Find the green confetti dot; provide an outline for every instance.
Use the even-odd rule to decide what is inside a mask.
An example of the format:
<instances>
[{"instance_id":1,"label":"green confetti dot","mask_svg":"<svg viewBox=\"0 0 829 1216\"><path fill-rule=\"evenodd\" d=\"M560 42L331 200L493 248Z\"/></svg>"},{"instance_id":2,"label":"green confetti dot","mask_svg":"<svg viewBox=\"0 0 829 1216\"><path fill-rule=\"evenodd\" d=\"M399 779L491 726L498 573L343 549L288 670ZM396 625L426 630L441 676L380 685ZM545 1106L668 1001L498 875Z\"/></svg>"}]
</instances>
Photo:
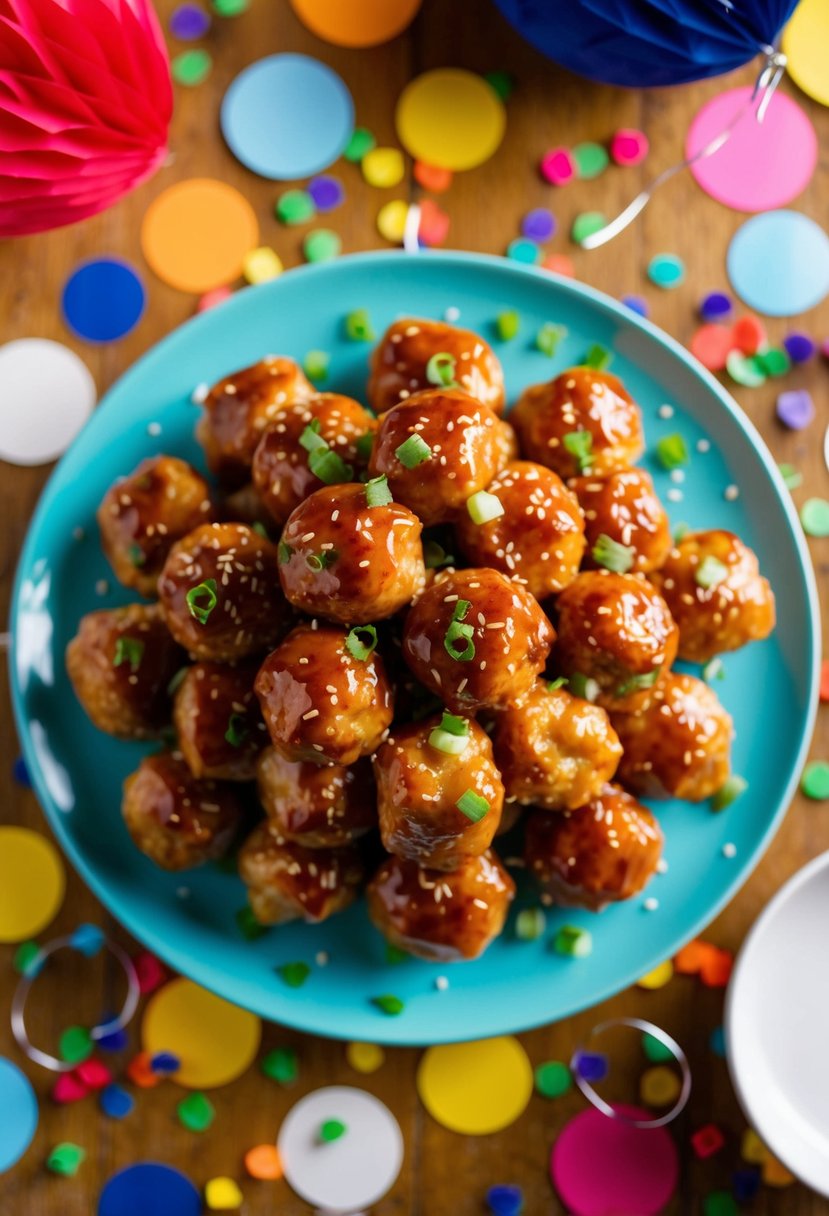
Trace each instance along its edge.
<instances>
[{"instance_id":1,"label":"green confetti dot","mask_svg":"<svg viewBox=\"0 0 829 1216\"><path fill-rule=\"evenodd\" d=\"M583 142L572 149L572 154L577 170L577 176L583 179L592 179L597 177L608 167L609 157L607 150L600 144L593 142Z\"/></svg>"},{"instance_id":2,"label":"green confetti dot","mask_svg":"<svg viewBox=\"0 0 829 1216\"><path fill-rule=\"evenodd\" d=\"M52 1173L68 1177L74 1176L86 1157L86 1152L82 1147L70 1142L62 1142L54 1147L49 1154L46 1164L48 1170Z\"/></svg>"},{"instance_id":3,"label":"green confetti dot","mask_svg":"<svg viewBox=\"0 0 829 1216\"><path fill-rule=\"evenodd\" d=\"M733 381L744 387L758 387L765 383L766 376L752 357L748 357L738 350L731 350L726 359L726 370Z\"/></svg>"},{"instance_id":4,"label":"green confetti dot","mask_svg":"<svg viewBox=\"0 0 829 1216\"><path fill-rule=\"evenodd\" d=\"M520 328L520 317L517 311L505 311L497 315L495 325L499 338L504 341L509 341L516 337Z\"/></svg>"},{"instance_id":5,"label":"green confetti dot","mask_svg":"<svg viewBox=\"0 0 829 1216\"><path fill-rule=\"evenodd\" d=\"M31 970L34 961L40 953L40 948L36 942L32 941L27 941L20 944L15 951L13 958L13 968L18 974L25 975L34 974Z\"/></svg>"},{"instance_id":6,"label":"green confetti dot","mask_svg":"<svg viewBox=\"0 0 829 1216\"><path fill-rule=\"evenodd\" d=\"M756 364L765 375L771 377L778 377L786 374L791 368L791 361L785 350L778 348L770 348L765 351L757 353L754 357Z\"/></svg>"},{"instance_id":7,"label":"green confetti dot","mask_svg":"<svg viewBox=\"0 0 829 1216\"><path fill-rule=\"evenodd\" d=\"M393 995L386 994L371 998L371 1003L386 1016L399 1016L403 1011L405 1006L403 1000Z\"/></svg>"},{"instance_id":8,"label":"green confetti dot","mask_svg":"<svg viewBox=\"0 0 829 1216\"><path fill-rule=\"evenodd\" d=\"M685 264L676 254L662 253L654 256L649 263L647 270L648 278L657 286L667 290L675 288L681 285L685 278Z\"/></svg>"},{"instance_id":9,"label":"green confetti dot","mask_svg":"<svg viewBox=\"0 0 829 1216\"><path fill-rule=\"evenodd\" d=\"M62 1032L59 1040L58 1051L60 1058L67 1063L76 1064L85 1060L91 1056L94 1046L93 1041L88 1030L80 1026L71 1026Z\"/></svg>"},{"instance_id":10,"label":"green confetti dot","mask_svg":"<svg viewBox=\"0 0 829 1216\"><path fill-rule=\"evenodd\" d=\"M343 154L345 159L353 163L359 163L365 155L376 147L376 138L367 128L357 127L353 132Z\"/></svg>"},{"instance_id":11,"label":"green confetti dot","mask_svg":"<svg viewBox=\"0 0 829 1216\"><path fill-rule=\"evenodd\" d=\"M319 1137L320 1141L324 1143L331 1143L341 1138L346 1132L346 1126L342 1121L335 1119L328 1119L320 1126Z\"/></svg>"},{"instance_id":12,"label":"green confetti dot","mask_svg":"<svg viewBox=\"0 0 829 1216\"><path fill-rule=\"evenodd\" d=\"M536 1067L534 1074L535 1089L541 1096L551 1099L563 1096L572 1088L572 1078L569 1067L561 1061L551 1060L544 1062Z\"/></svg>"},{"instance_id":13,"label":"green confetti dot","mask_svg":"<svg viewBox=\"0 0 829 1216\"><path fill-rule=\"evenodd\" d=\"M703 1201L703 1210L704 1216L739 1216L739 1208L734 1198L728 1191L720 1190L708 1194Z\"/></svg>"},{"instance_id":14,"label":"green confetti dot","mask_svg":"<svg viewBox=\"0 0 829 1216\"><path fill-rule=\"evenodd\" d=\"M200 1133L206 1131L214 1121L215 1115L215 1109L207 1097L202 1093L197 1091L189 1094L177 1104L177 1115L182 1125L189 1130Z\"/></svg>"},{"instance_id":15,"label":"green confetti dot","mask_svg":"<svg viewBox=\"0 0 829 1216\"><path fill-rule=\"evenodd\" d=\"M284 1086L293 1084L297 1079L299 1070L297 1053L292 1049L283 1047L274 1049L263 1058L260 1064L260 1068L263 1074L269 1078Z\"/></svg>"},{"instance_id":16,"label":"green confetti dot","mask_svg":"<svg viewBox=\"0 0 829 1216\"><path fill-rule=\"evenodd\" d=\"M496 70L485 74L484 78L502 101L507 103L514 90L515 80L510 72L503 70Z\"/></svg>"},{"instance_id":17,"label":"green confetti dot","mask_svg":"<svg viewBox=\"0 0 829 1216\"><path fill-rule=\"evenodd\" d=\"M250 7L250 0L213 0L213 6L214 10L219 16L226 17L235 17L245 12Z\"/></svg>"},{"instance_id":18,"label":"green confetti dot","mask_svg":"<svg viewBox=\"0 0 829 1216\"><path fill-rule=\"evenodd\" d=\"M303 252L307 261L313 263L326 261L335 259L341 253L342 245L341 239L337 233L329 229L316 229L306 236L303 243Z\"/></svg>"},{"instance_id":19,"label":"green confetti dot","mask_svg":"<svg viewBox=\"0 0 829 1216\"><path fill-rule=\"evenodd\" d=\"M287 986L294 988L299 988L305 983L310 974L310 968L308 964L302 961L290 962L276 967L276 972Z\"/></svg>"},{"instance_id":20,"label":"green confetti dot","mask_svg":"<svg viewBox=\"0 0 829 1216\"><path fill-rule=\"evenodd\" d=\"M645 1055L648 1060L653 1063L673 1062L674 1056L670 1048L654 1036L646 1033L642 1037L642 1048Z\"/></svg>"},{"instance_id":21,"label":"green confetti dot","mask_svg":"<svg viewBox=\"0 0 829 1216\"><path fill-rule=\"evenodd\" d=\"M296 225L304 223L312 219L316 214L316 208L312 196L304 189L293 189L285 192L278 198L275 207L275 213L280 222L287 225Z\"/></svg>"},{"instance_id":22,"label":"green confetti dot","mask_svg":"<svg viewBox=\"0 0 829 1216\"><path fill-rule=\"evenodd\" d=\"M556 953L573 958L584 958L592 954L593 944L592 936L589 931L576 926L565 925L558 932L553 940L553 948Z\"/></svg>"},{"instance_id":23,"label":"green confetti dot","mask_svg":"<svg viewBox=\"0 0 829 1216\"><path fill-rule=\"evenodd\" d=\"M800 471L793 465L789 463L780 463L778 467L785 484L789 490L797 489L802 483L803 477Z\"/></svg>"},{"instance_id":24,"label":"green confetti dot","mask_svg":"<svg viewBox=\"0 0 829 1216\"><path fill-rule=\"evenodd\" d=\"M238 928L242 936L248 941L254 941L267 933L268 929L257 920L251 908L247 905L236 911L235 920Z\"/></svg>"},{"instance_id":25,"label":"green confetti dot","mask_svg":"<svg viewBox=\"0 0 829 1216\"><path fill-rule=\"evenodd\" d=\"M829 763L821 761L815 761L808 764L802 774L800 786L802 793L810 799L821 801L829 799Z\"/></svg>"},{"instance_id":26,"label":"green confetti dot","mask_svg":"<svg viewBox=\"0 0 829 1216\"><path fill-rule=\"evenodd\" d=\"M606 217L601 212L585 212L576 216L571 227L571 238L574 243L581 244L589 236L602 229L607 223Z\"/></svg>"},{"instance_id":27,"label":"green confetti dot","mask_svg":"<svg viewBox=\"0 0 829 1216\"><path fill-rule=\"evenodd\" d=\"M205 49L195 48L180 53L171 62L171 72L175 81L183 86L192 87L198 86L206 80L212 70L213 62L211 55Z\"/></svg>"},{"instance_id":28,"label":"green confetti dot","mask_svg":"<svg viewBox=\"0 0 829 1216\"><path fill-rule=\"evenodd\" d=\"M829 536L829 502L824 499L815 497L807 500L800 509L800 517L803 528L807 535L817 538Z\"/></svg>"}]
</instances>

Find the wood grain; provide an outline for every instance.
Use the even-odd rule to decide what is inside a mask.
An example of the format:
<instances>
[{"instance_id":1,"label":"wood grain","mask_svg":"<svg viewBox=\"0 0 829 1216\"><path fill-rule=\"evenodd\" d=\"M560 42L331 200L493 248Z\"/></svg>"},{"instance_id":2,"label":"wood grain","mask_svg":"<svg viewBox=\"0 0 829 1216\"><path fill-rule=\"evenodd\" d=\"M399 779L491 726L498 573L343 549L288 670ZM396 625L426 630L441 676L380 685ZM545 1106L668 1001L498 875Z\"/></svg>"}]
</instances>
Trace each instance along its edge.
<instances>
[{"instance_id":1,"label":"wood grain","mask_svg":"<svg viewBox=\"0 0 829 1216\"><path fill-rule=\"evenodd\" d=\"M58 315L59 290L73 265L92 254L117 253L143 265L137 233L150 200L175 181L195 175L216 176L239 187L258 210L264 243L273 245L288 266L299 262L301 234L278 226L272 211L278 188L249 174L231 158L218 133L218 110L225 88L241 68L269 51L296 50L319 56L341 73L355 96L357 118L385 143L394 143L393 105L406 79L426 68L452 63L483 71L506 68L516 75L506 142L491 162L458 178L441 202L452 218L451 245L500 253L516 233L521 215L533 205L553 205L560 227L552 247L573 256L578 277L614 295L637 291L649 297L654 321L685 342L695 329L695 304L706 291L724 286L724 250L742 218L705 197L686 173L670 183L637 224L606 249L592 254L571 247L566 235L573 215L591 208L614 214L651 174L678 160L690 120L702 102L725 86L751 81L752 71L682 89L635 93L586 83L548 64L511 31L488 0L453 4L427 0L413 28L386 47L350 52L322 44L300 25L286 0L254 0L250 11L235 20L218 20L208 41L216 66L207 83L192 91L178 90L170 162L155 178L110 212L65 231L0 245L0 334L3 340L36 335L68 342L87 360L102 393L138 356L192 313L195 301L148 277L149 307L141 324L125 341L94 348L68 338ZM293 1044L301 1054L301 1078L295 1090L281 1090L256 1072L213 1095L218 1114L213 1128L201 1138L180 1128L173 1113L179 1093L173 1085L138 1093L138 1112L120 1125L100 1117L93 1100L61 1109L44 1100L37 1139L21 1164L0 1180L0 1210L13 1216L90 1216L103 1180L126 1163L153 1158L177 1164L200 1184L219 1173L244 1178L240 1158L247 1147L273 1139L281 1119L298 1095L323 1084L358 1082L387 1102L405 1129L405 1169L393 1191L375 1210L379 1216L470 1216L481 1213L486 1186L508 1180L524 1187L527 1216L561 1211L545 1176L549 1147L565 1120L582 1105L575 1095L553 1103L534 1097L525 1117L500 1135L468 1140L441 1129L418 1106L414 1083L418 1052L390 1049L384 1067L370 1078L357 1077L345 1063L343 1047L269 1026L264 1045ZM656 994L633 989L567 1022L521 1036L533 1061L568 1057L573 1046L603 1015L636 1014L655 1020L683 1042L695 1066L691 1106L675 1128L683 1159L683 1182L671 1213L700 1211L702 1195L728 1183L744 1125L723 1062L708 1051L707 1038L721 1020L722 995L680 978ZM734 950L769 897L794 870L829 845L829 813L798 796L772 846L747 885L707 932L709 939ZM547 146L607 139L619 125L641 126L651 138L651 158L639 169L611 170L595 183L578 183L554 194L534 170ZM805 475L796 499L827 492L827 475L820 449L818 424L805 434L783 432L773 419L775 384L735 394L778 458L793 462ZM32 509L48 471L3 467L0 476L0 597L6 610L15 563ZM93 1018L113 981L102 972L93 984L67 969L48 978L34 1026L42 1041L53 1043L66 1022ZM348 202L332 219L348 252L376 246L375 213L386 198L418 195L414 183L384 192L368 189L355 165L338 165ZM3 674L5 726L0 743L1 820L48 831L33 796L13 784L10 770L17 751ZM760 1216L829 1216L829 1203L796 1186L762 1191L751 1209ZM820 219L829 189L829 112L800 97L818 129L824 149L819 170L796 207ZM294 1216L309 1211L286 1186L245 1181L246 1213ZM688 263L688 282L676 292L659 292L643 278L648 259L659 250L679 253ZM79 879L71 874L66 904L53 929L62 931L85 919L112 924ZM51 1177L42 1166L50 1147L63 1139L85 1145L89 1157L74 1181ZM696 1162L688 1146L689 1131L713 1119L728 1135L727 1149L708 1162ZM18 1058L7 1027L13 983L10 947L0 949L0 1053ZM827 419L827 368L814 363L791 374L785 386L810 388L822 419ZM822 593L827 589L828 540L811 542ZM802 321L816 337L829 333L829 303ZM829 743L826 718L821 716L813 754L825 754ZM28 1070L44 1099L51 1078L33 1067ZM771 322L771 340L780 340L790 323ZM174 0L161 0L162 19L172 10Z\"/></svg>"}]
</instances>

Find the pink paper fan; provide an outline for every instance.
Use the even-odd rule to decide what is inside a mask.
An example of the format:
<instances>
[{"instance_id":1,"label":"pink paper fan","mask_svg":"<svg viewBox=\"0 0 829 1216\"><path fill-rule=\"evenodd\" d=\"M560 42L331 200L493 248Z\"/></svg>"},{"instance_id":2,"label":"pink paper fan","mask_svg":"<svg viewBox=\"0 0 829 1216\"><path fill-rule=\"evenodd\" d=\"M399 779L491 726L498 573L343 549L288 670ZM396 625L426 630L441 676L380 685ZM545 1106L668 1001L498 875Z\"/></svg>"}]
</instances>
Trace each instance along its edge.
<instances>
[{"instance_id":1,"label":"pink paper fan","mask_svg":"<svg viewBox=\"0 0 829 1216\"><path fill-rule=\"evenodd\" d=\"M60 227L100 212L150 176L165 159L173 98L168 59L161 30L149 0L0 0L0 237L13 237Z\"/></svg>"}]
</instances>

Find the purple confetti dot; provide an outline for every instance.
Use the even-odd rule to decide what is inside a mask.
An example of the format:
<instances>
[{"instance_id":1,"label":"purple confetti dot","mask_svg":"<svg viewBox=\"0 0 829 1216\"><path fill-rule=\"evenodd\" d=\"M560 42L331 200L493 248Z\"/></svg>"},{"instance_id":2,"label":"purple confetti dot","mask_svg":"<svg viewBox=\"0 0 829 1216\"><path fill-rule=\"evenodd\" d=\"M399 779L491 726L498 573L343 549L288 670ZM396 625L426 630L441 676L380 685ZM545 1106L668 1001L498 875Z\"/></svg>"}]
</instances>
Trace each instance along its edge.
<instances>
[{"instance_id":1,"label":"purple confetti dot","mask_svg":"<svg viewBox=\"0 0 829 1216\"><path fill-rule=\"evenodd\" d=\"M797 364L808 362L816 353L816 344L808 335L801 333L790 333L783 339L783 345L792 362Z\"/></svg>"},{"instance_id":2,"label":"purple confetti dot","mask_svg":"<svg viewBox=\"0 0 829 1216\"><path fill-rule=\"evenodd\" d=\"M342 185L337 178L330 176L320 176L309 181L308 192L313 200L318 212L323 213L329 212L339 206L343 202L345 195Z\"/></svg>"},{"instance_id":3,"label":"purple confetti dot","mask_svg":"<svg viewBox=\"0 0 829 1216\"><path fill-rule=\"evenodd\" d=\"M649 306L646 300L642 297L635 295L626 295L621 298L621 302L630 310L644 318L648 318L650 314Z\"/></svg>"},{"instance_id":4,"label":"purple confetti dot","mask_svg":"<svg viewBox=\"0 0 829 1216\"><path fill-rule=\"evenodd\" d=\"M552 213L544 208L538 208L530 211L522 218L521 231L526 238L538 241L544 241L552 237L556 230L556 222Z\"/></svg>"},{"instance_id":5,"label":"purple confetti dot","mask_svg":"<svg viewBox=\"0 0 829 1216\"><path fill-rule=\"evenodd\" d=\"M579 1051L576 1055L574 1062L574 1070L581 1079L589 1083L596 1083L605 1079L609 1071L609 1064L607 1056L603 1053Z\"/></svg>"},{"instance_id":6,"label":"purple confetti dot","mask_svg":"<svg viewBox=\"0 0 829 1216\"><path fill-rule=\"evenodd\" d=\"M170 16L169 27L171 34L178 39L186 41L196 40L204 37L211 27L211 18L208 12L195 3L184 3L177 7Z\"/></svg>"},{"instance_id":7,"label":"purple confetti dot","mask_svg":"<svg viewBox=\"0 0 829 1216\"><path fill-rule=\"evenodd\" d=\"M727 294L720 292L712 292L705 296L700 305L699 311L702 318L708 322L713 322L726 320L732 315L733 305L731 298Z\"/></svg>"},{"instance_id":8,"label":"purple confetti dot","mask_svg":"<svg viewBox=\"0 0 829 1216\"><path fill-rule=\"evenodd\" d=\"M779 421L789 429L798 430L805 428L813 421L815 414L815 406L810 393L806 390L790 390L780 394L777 399L776 412Z\"/></svg>"}]
</instances>

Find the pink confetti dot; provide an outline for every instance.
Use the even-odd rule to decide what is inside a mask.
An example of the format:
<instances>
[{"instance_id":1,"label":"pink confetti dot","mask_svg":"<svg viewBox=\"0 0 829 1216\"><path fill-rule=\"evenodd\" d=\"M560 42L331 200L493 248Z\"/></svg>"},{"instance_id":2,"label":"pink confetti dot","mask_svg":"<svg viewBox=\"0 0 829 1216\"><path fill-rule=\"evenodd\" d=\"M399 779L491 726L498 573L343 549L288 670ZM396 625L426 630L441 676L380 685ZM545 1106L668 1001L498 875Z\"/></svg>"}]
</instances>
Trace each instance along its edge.
<instances>
[{"instance_id":1,"label":"pink confetti dot","mask_svg":"<svg viewBox=\"0 0 829 1216\"><path fill-rule=\"evenodd\" d=\"M569 149L561 147L549 150L542 159L540 169L542 177L552 185L563 186L572 180L576 175L576 164Z\"/></svg>"},{"instance_id":2,"label":"pink confetti dot","mask_svg":"<svg viewBox=\"0 0 829 1216\"><path fill-rule=\"evenodd\" d=\"M647 157L649 150L649 142L646 135L640 130L629 128L624 128L617 131L612 138L610 148L611 156L615 163L625 167L638 165Z\"/></svg>"}]
</instances>

